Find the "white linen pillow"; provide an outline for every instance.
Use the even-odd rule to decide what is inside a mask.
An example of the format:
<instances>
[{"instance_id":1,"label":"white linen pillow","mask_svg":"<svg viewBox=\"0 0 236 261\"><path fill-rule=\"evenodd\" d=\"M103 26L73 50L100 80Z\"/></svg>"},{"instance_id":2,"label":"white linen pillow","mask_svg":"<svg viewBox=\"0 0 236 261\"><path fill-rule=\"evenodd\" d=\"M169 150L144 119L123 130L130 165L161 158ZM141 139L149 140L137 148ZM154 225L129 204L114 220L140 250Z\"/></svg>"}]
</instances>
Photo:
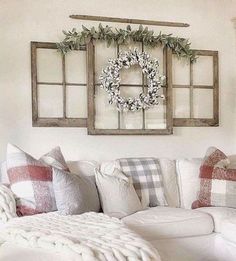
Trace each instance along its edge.
<instances>
[{"instance_id":1,"label":"white linen pillow","mask_svg":"<svg viewBox=\"0 0 236 261\"><path fill-rule=\"evenodd\" d=\"M174 160L169 159L165 158L161 158L160 157L159 162L161 168L163 185L164 185L164 191L167 202L169 207L180 207L180 203L178 185L176 173L176 161Z\"/></svg>"},{"instance_id":2,"label":"white linen pillow","mask_svg":"<svg viewBox=\"0 0 236 261\"><path fill-rule=\"evenodd\" d=\"M91 211L98 212L100 211L100 203L96 186L93 181L91 181L89 177L81 176L83 175L78 175L55 168L53 168L53 187L56 201L56 205L58 210L60 214L67 215L80 214Z\"/></svg>"},{"instance_id":3,"label":"white linen pillow","mask_svg":"<svg viewBox=\"0 0 236 261\"><path fill-rule=\"evenodd\" d=\"M192 203L194 201L197 199L197 195L199 191L200 187L199 178L199 170L201 165L202 159L179 159L181 160L176 160L176 164L177 178L179 187L180 199L180 207L187 209L191 209Z\"/></svg>"},{"instance_id":4,"label":"white linen pillow","mask_svg":"<svg viewBox=\"0 0 236 261\"><path fill-rule=\"evenodd\" d=\"M125 176L120 170L116 169L109 175L102 173L96 169L95 174L96 182L98 189L101 201L102 208L104 213L108 215L113 217L120 218L130 215L138 211L142 210L142 206L140 201L133 186L132 182L132 178Z\"/></svg>"}]
</instances>

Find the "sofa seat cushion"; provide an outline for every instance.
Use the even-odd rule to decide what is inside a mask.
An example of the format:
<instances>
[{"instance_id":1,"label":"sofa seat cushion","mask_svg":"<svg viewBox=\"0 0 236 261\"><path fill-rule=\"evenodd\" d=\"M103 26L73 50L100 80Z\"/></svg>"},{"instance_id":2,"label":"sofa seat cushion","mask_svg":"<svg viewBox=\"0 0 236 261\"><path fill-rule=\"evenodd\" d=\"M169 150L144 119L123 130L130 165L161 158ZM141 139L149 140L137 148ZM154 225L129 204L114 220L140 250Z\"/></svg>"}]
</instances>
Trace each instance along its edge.
<instances>
[{"instance_id":1,"label":"sofa seat cushion","mask_svg":"<svg viewBox=\"0 0 236 261\"><path fill-rule=\"evenodd\" d=\"M221 235L222 233L223 238L231 242L236 244L236 217L232 217L234 218L227 219L222 222Z\"/></svg>"},{"instance_id":2,"label":"sofa seat cushion","mask_svg":"<svg viewBox=\"0 0 236 261\"><path fill-rule=\"evenodd\" d=\"M142 211L140 211L127 217L123 218L124 223L130 228L148 240L152 240L164 238L169 238L184 237L193 236L204 235L212 233L214 227L213 220L209 214L194 210L188 210L180 208L160 207L155 207Z\"/></svg>"},{"instance_id":3,"label":"sofa seat cushion","mask_svg":"<svg viewBox=\"0 0 236 261\"><path fill-rule=\"evenodd\" d=\"M234 217L236 218L236 209L232 208L222 207L203 207L196 210L206 213L208 213L213 218L214 224L214 232L216 232L220 233L222 230L222 224L224 220Z\"/></svg>"}]
</instances>

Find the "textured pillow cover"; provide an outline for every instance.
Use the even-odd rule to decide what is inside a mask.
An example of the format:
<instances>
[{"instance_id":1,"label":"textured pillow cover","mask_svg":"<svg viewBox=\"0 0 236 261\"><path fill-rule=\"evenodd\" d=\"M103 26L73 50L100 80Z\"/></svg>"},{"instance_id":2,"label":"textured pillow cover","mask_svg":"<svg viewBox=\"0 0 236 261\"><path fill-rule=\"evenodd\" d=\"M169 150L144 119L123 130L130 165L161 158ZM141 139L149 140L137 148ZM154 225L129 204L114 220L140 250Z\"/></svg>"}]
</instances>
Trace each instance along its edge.
<instances>
[{"instance_id":1,"label":"textured pillow cover","mask_svg":"<svg viewBox=\"0 0 236 261\"><path fill-rule=\"evenodd\" d=\"M64 158L58 148L54 149L43 157L44 159L38 160L35 159L31 156L12 144L8 144L7 149L7 155L6 159L7 167L7 172L12 190L16 197L17 209L18 215L30 215L37 214L45 212L49 212L57 210L55 198L52 184L53 172L52 167L48 165L48 161L46 165L44 162L45 157L49 157L50 154L51 162L57 162L57 166L62 158L61 164L65 169L69 169L65 164ZM54 155L55 157L53 161Z\"/></svg>"},{"instance_id":2,"label":"textured pillow cover","mask_svg":"<svg viewBox=\"0 0 236 261\"><path fill-rule=\"evenodd\" d=\"M164 189L162 179L162 175L161 170L158 159L154 158L123 158L117 160L121 170L126 176L132 177L134 187L138 196L141 201L143 208L147 207L164 206L168 205L164 193Z\"/></svg>"},{"instance_id":3,"label":"textured pillow cover","mask_svg":"<svg viewBox=\"0 0 236 261\"><path fill-rule=\"evenodd\" d=\"M125 176L119 169L115 169L111 175L107 175L97 170L95 170L96 183L97 185L101 201L103 212L108 215L114 217L118 218L122 218L128 215L130 215L138 211L142 210L142 206L140 201L133 186L132 182L132 178Z\"/></svg>"},{"instance_id":4,"label":"textured pillow cover","mask_svg":"<svg viewBox=\"0 0 236 261\"><path fill-rule=\"evenodd\" d=\"M198 197L198 200L194 201L191 208L206 207L212 206L223 207L229 207L236 208L236 169L228 169L230 162L226 155L221 151L216 148L212 147L208 149L208 150L202 164L200 168L200 176L199 174L200 182L200 189Z\"/></svg>"},{"instance_id":5,"label":"textured pillow cover","mask_svg":"<svg viewBox=\"0 0 236 261\"><path fill-rule=\"evenodd\" d=\"M177 175L179 192L180 200L180 206L181 208L190 209L192 208L192 204L197 198L200 189L199 174L200 167L202 163L202 159L192 158L194 159L180 159L176 160L176 171Z\"/></svg>"},{"instance_id":6,"label":"textured pillow cover","mask_svg":"<svg viewBox=\"0 0 236 261\"><path fill-rule=\"evenodd\" d=\"M69 169L66 162L64 157L61 151L60 147L56 147L49 152L41 157L39 160L48 165L65 171L69 171Z\"/></svg>"},{"instance_id":7,"label":"textured pillow cover","mask_svg":"<svg viewBox=\"0 0 236 261\"><path fill-rule=\"evenodd\" d=\"M92 180L87 177L70 173L64 171L59 169L53 168L53 187L55 195L56 203L57 208L60 214L67 215L80 214L91 211L98 212L100 211L100 203L98 194L96 186Z\"/></svg>"}]
</instances>

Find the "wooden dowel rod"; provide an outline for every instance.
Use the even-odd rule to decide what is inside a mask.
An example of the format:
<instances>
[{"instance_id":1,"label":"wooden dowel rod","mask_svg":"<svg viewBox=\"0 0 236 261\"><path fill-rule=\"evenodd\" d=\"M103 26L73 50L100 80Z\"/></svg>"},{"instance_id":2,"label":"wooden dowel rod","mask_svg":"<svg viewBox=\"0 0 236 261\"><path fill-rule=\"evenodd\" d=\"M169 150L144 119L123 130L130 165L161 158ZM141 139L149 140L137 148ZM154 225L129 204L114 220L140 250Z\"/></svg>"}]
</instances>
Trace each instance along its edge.
<instances>
[{"instance_id":1,"label":"wooden dowel rod","mask_svg":"<svg viewBox=\"0 0 236 261\"><path fill-rule=\"evenodd\" d=\"M136 19L121 18L113 17L96 16L86 15L70 15L69 17L73 19L86 20L94 21L109 22L125 23L130 24L135 24L152 25L159 26L178 27L189 27L190 25L186 23L175 22L159 21L148 20Z\"/></svg>"}]
</instances>

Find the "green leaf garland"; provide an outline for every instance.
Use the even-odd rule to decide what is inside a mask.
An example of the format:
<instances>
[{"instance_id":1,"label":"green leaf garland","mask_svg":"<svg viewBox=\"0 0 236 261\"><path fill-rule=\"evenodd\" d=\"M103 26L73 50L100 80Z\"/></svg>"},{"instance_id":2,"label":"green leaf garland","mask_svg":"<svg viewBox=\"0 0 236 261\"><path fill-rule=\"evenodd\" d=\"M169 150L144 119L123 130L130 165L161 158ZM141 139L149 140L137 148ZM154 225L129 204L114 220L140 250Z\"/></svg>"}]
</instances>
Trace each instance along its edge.
<instances>
[{"instance_id":1,"label":"green leaf garland","mask_svg":"<svg viewBox=\"0 0 236 261\"><path fill-rule=\"evenodd\" d=\"M158 35L154 35L153 30L149 30L148 27L143 27L141 24L137 30L133 30L129 24L125 29L116 28L114 32L111 26L106 25L105 27L99 24L98 28L92 27L89 29L82 25L82 31L78 32L74 27L71 31L63 31L65 37L63 41L57 44L58 49L64 54L68 53L70 51L74 50L78 50L80 45L84 45L93 40L101 40L107 42L108 47L113 43L124 44L126 45L132 42L143 42L144 45L154 47L158 46L162 46L171 48L173 52L179 57L188 59L192 62L196 61L196 56L193 50L190 49L190 43L188 39L176 37L172 36L172 34L162 34L161 31Z\"/></svg>"}]
</instances>

